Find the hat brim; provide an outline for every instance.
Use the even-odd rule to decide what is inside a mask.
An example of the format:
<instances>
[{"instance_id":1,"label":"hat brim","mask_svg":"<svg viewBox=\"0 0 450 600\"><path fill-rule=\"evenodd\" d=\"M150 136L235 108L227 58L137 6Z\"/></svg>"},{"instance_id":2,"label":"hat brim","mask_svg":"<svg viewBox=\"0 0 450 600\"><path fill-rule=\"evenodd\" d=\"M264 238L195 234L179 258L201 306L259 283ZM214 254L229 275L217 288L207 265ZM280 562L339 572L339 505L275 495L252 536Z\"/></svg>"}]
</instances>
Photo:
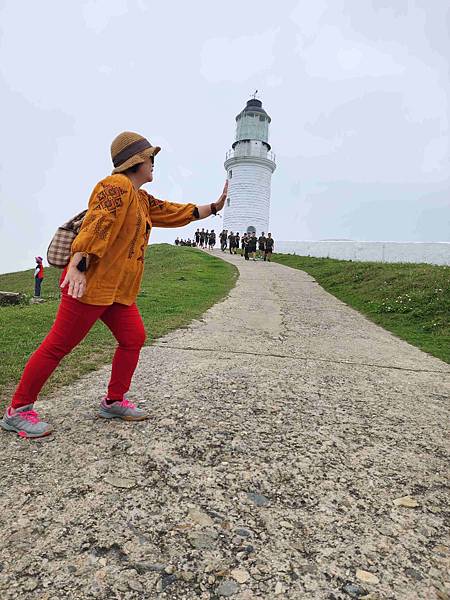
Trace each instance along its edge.
<instances>
[{"instance_id":1,"label":"hat brim","mask_svg":"<svg viewBox=\"0 0 450 600\"><path fill-rule=\"evenodd\" d=\"M136 165L142 163L149 158L157 155L162 148L157 146L148 148L137 154L131 157L121 165L113 170L112 174L122 173L131 167Z\"/></svg>"}]
</instances>

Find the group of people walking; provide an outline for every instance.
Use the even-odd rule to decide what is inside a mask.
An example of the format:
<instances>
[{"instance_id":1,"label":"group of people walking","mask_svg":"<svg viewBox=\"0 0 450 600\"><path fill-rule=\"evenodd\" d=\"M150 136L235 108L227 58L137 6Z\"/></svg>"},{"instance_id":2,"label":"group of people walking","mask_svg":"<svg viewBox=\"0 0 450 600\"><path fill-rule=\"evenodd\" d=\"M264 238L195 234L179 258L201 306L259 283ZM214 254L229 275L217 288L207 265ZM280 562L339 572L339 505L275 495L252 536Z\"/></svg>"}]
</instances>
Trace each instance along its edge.
<instances>
[{"instance_id":1,"label":"group of people walking","mask_svg":"<svg viewBox=\"0 0 450 600\"><path fill-rule=\"evenodd\" d=\"M270 262L274 247L274 240L270 232L265 236L264 231L257 239L256 232L245 233L240 237L239 232L233 233L233 231L223 230L219 237L221 245L221 249L224 253L228 247L230 254L236 254L240 253L246 260L255 260L259 259Z\"/></svg>"},{"instance_id":2,"label":"group of people walking","mask_svg":"<svg viewBox=\"0 0 450 600\"><path fill-rule=\"evenodd\" d=\"M216 243L216 235L214 231L196 229L198 230L195 233L195 237L192 241L189 237L187 240L181 239L178 236L175 240L175 245L179 246L184 246L199 247L205 249L209 248L211 250L213 249Z\"/></svg>"},{"instance_id":3,"label":"group of people walking","mask_svg":"<svg viewBox=\"0 0 450 600\"><path fill-rule=\"evenodd\" d=\"M271 257L274 249L274 240L269 232L266 237L264 231L257 239L256 232L244 233L241 237L238 232L234 233L223 229L219 236L221 250L224 252L229 249L230 254L240 254L247 260L258 260L271 261ZM175 240L175 245L180 246L189 246L212 250L215 246L216 242L216 234L213 229L212 231L201 229L197 229L195 233L195 239L189 239L185 240L178 237Z\"/></svg>"}]
</instances>

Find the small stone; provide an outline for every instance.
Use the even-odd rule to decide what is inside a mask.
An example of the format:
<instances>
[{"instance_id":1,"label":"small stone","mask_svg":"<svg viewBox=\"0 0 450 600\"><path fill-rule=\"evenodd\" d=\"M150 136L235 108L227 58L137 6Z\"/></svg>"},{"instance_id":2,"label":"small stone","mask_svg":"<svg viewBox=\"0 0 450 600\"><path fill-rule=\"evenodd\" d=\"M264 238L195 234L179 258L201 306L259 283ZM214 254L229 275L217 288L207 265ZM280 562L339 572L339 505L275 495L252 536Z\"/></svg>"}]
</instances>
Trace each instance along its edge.
<instances>
[{"instance_id":1,"label":"small stone","mask_svg":"<svg viewBox=\"0 0 450 600\"><path fill-rule=\"evenodd\" d=\"M365 590L359 586L354 584L348 584L344 586L344 591L352 597L356 598L360 598L362 594L364 594Z\"/></svg>"},{"instance_id":2,"label":"small stone","mask_svg":"<svg viewBox=\"0 0 450 600\"><path fill-rule=\"evenodd\" d=\"M143 574L147 572L161 572L165 570L165 565L161 563L138 562L133 565L135 569L139 574Z\"/></svg>"},{"instance_id":3,"label":"small stone","mask_svg":"<svg viewBox=\"0 0 450 600\"><path fill-rule=\"evenodd\" d=\"M407 568L406 567L405 572L408 576L413 578L419 581L423 579L423 577L421 573L415 569L413 568Z\"/></svg>"},{"instance_id":4,"label":"small stone","mask_svg":"<svg viewBox=\"0 0 450 600\"><path fill-rule=\"evenodd\" d=\"M239 596L239 600L253 600L255 597L252 591L250 590L245 590L241 592Z\"/></svg>"},{"instance_id":5,"label":"small stone","mask_svg":"<svg viewBox=\"0 0 450 600\"><path fill-rule=\"evenodd\" d=\"M114 487L118 488L129 489L133 488L136 484L135 480L130 478L116 476L112 475L108 475L103 479L108 483Z\"/></svg>"},{"instance_id":6,"label":"small stone","mask_svg":"<svg viewBox=\"0 0 450 600\"><path fill-rule=\"evenodd\" d=\"M393 505L406 507L410 508L414 508L419 506L419 504L416 499L411 497L412 496L406 496L395 499L393 502L395 504Z\"/></svg>"},{"instance_id":7,"label":"small stone","mask_svg":"<svg viewBox=\"0 0 450 600\"><path fill-rule=\"evenodd\" d=\"M99 559L99 564L103 566L106 566L107 562L106 557L105 559L104 557Z\"/></svg>"},{"instance_id":8,"label":"small stone","mask_svg":"<svg viewBox=\"0 0 450 600\"><path fill-rule=\"evenodd\" d=\"M105 585L106 575L106 573L105 569L101 569L96 571L95 570L94 577L96 584L102 587Z\"/></svg>"},{"instance_id":9,"label":"small stone","mask_svg":"<svg viewBox=\"0 0 450 600\"><path fill-rule=\"evenodd\" d=\"M141 583L135 579L130 579L128 582L128 586L133 590L139 592L143 591L143 587Z\"/></svg>"},{"instance_id":10,"label":"small stone","mask_svg":"<svg viewBox=\"0 0 450 600\"><path fill-rule=\"evenodd\" d=\"M164 575L161 579L161 591L163 591L177 580L177 576L174 574L170 574L172 575Z\"/></svg>"},{"instance_id":11,"label":"small stone","mask_svg":"<svg viewBox=\"0 0 450 600\"><path fill-rule=\"evenodd\" d=\"M249 538L253 536L253 532L251 530L244 528L237 528L235 531L236 535L237 535L244 538Z\"/></svg>"},{"instance_id":12,"label":"small stone","mask_svg":"<svg viewBox=\"0 0 450 600\"><path fill-rule=\"evenodd\" d=\"M268 505L270 501L269 500L268 498L261 494L250 492L251 493L247 493L247 497L258 506L260 507Z\"/></svg>"},{"instance_id":13,"label":"small stone","mask_svg":"<svg viewBox=\"0 0 450 600\"><path fill-rule=\"evenodd\" d=\"M188 516L192 521L202 526L210 527L214 525L213 519L203 512L195 509L189 510Z\"/></svg>"},{"instance_id":14,"label":"small stone","mask_svg":"<svg viewBox=\"0 0 450 600\"><path fill-rule=\"evenodd\" d=\"M280 526L288 529L293 529L293 525L289 522L285 521L281 521L280 524Z\"/></svg>"},{"instance_id":15,"label":"small stone","mask_svg":"<svg viewBox=\"0 0 450 600\"><path fill-rule=\"evenodd\" d=\"M275 589L275 595L279 595L283 593L284 589L283 585L279 580L276 584Z\"/></svg>"},{"instance_id":16,"label":"small stone","mask_svg":"<svg viewBox=\"0 0 450 600\"><path fill-rule=\"evenodd\" d=\"M239 589L239 587L235 581L229 580L227 580L222 583L218 587L216 590L217 595L219 596L223 596L227 597L231 596L236 593Z\"/></svg>"},{"instance_id":17,"label":"small stone","mask_svg":"<svg viewBox=\"0 0 450 600\"><path fill-rule=\"evenodd\" d=\"M218 535L214 532L204 533L191 532L188 536L189 541L194 548L201 549L212 549L215 545L215 541Z\"/></svg>"},{"instance_id":18,"label":"small stone","mask_svg":"<svg viewBox=\"0 0 450 600\"><path fill-rule=\"evenodd\" d=\"M244 583L250 579L250 575L249 574L246 570L242 569L235 569L231 571L231 575L237 582L241 584Z\"/></svg>"},{"instance_id":19,"label":"small stone","mask_svg":"<svg viewBox=\"0 0 450 600\"><path fill-rule=\"evenodd\" d=\"M358 569L356 572L356 577L361 581L371 584L375 584L379 583L379 580L377 576L370 572L364 570Z\"/></svg>"},{"instance_id":20,"label":"small stone","mask_svg":"<svg viewBox=\"0 0 450 600\"><path fill-rule=\"evenodd\" d=\"M28 591L32 591L35 590L38 585L38 581L35 579L29 578L31 579L27 579L22 586L22 588Z\"/></svg>"}]
</instances>

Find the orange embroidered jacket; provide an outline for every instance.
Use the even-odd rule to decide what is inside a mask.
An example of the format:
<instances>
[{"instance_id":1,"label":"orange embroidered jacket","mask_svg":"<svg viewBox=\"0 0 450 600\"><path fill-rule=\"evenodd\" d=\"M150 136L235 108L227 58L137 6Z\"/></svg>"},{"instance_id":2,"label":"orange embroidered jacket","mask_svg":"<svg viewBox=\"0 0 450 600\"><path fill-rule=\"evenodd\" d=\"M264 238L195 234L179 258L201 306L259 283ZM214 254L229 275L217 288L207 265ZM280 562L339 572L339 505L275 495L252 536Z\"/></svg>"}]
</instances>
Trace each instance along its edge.
<instances>
[{"instance_id":1,"label":"orange embroidered jacket","mask_svg":"<svg viewBox=\"0 0 450 600\"><path fill-rule=\"evenodd\" d=\"M72 255L76 252L87 252L90 256L89 268L86 273L87 283L85 294L78 300L86 304L109 305L115 302L127 305L133 304L138 294L143 273L144 256L152 226L167 227L177 227L185 225L195 219L194 211L197 207L193 204L179 204L157 199L143 190L135 190L129 178L122 174L117 174L108 177L99 182L94 189L90 198L88 209L81 228L72 245Z\"/></svg>"}]
</instances>

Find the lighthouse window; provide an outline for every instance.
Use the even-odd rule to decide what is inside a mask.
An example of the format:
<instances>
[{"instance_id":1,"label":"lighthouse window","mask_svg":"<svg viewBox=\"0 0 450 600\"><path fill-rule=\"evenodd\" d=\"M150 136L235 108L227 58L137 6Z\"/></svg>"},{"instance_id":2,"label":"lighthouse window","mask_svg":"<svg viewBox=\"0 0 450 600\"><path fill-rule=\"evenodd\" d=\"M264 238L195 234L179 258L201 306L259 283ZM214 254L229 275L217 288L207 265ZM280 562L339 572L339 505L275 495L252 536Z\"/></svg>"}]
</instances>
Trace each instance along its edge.
<instances>
[{"instance_id":1,"label":"lighthouse window","mask_svg":"<svg viewBox=\"0 0 450 600\"><path fill-rule=\"evenodd\" d=\"M227 206L230 206L230 198L227 198Z\"/></svg>"},{"instance_id":2,"label":"lighthouse window","mask_svg":"<svg viewBox=\"0 0 450 600\"><path fill-rule=\"evenodd\" d=\"M259 119L261 121L265 121L265 117L264 116L260 116Z\"/></svg>"},{"instance_id":3,"label":"lighthouse window","mask_svg":"<svg viewBox=\"0 0 450 600\"><path fill-rule=\"evenodd\" d=\"M232 177L232 170L230 170L229 173L229 179L233 178Z\"/></svg>"}]
</instances>

